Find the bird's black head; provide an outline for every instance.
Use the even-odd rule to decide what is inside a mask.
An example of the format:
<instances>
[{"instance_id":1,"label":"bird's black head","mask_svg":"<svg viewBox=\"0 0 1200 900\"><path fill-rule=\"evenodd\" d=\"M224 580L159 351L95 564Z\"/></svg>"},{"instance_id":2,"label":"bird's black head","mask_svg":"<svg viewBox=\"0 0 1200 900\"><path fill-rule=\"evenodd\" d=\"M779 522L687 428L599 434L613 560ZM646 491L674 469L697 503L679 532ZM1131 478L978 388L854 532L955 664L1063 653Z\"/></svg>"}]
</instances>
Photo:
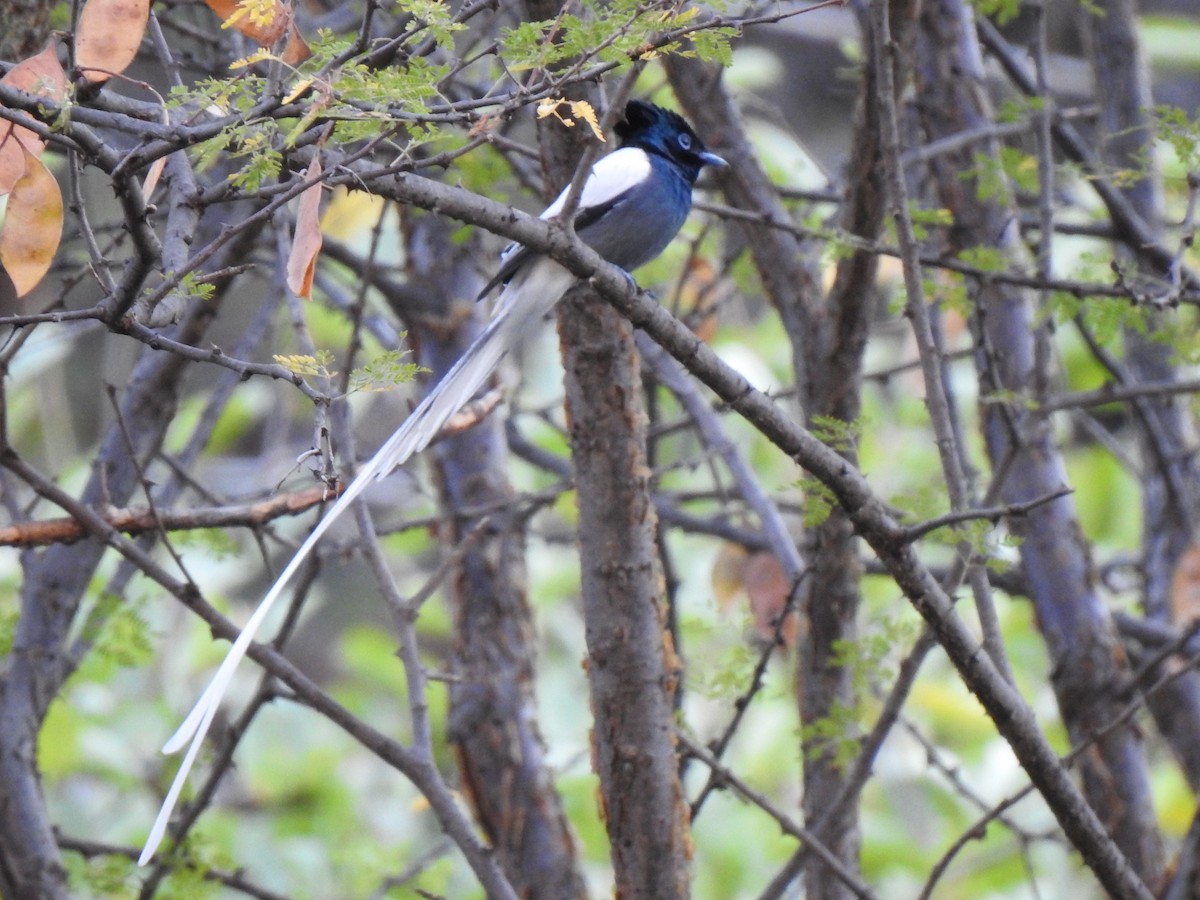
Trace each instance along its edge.
<instances>
[{"instance_id":1,"label":"bird's black head","mask_svg":"<svg viewBox=\"0 0 1200 900\"><path fill-rule=\"evenodd\" d=\"M679 166L694 181L704 165L724 166L728 164L722 158L706 150L705 146L685 120L674 112L640 100L630 100L626 106L623 121L616 123L615 131L622 140L622 146L632 146L664 157Z\"/></svg>"}]
</instances>

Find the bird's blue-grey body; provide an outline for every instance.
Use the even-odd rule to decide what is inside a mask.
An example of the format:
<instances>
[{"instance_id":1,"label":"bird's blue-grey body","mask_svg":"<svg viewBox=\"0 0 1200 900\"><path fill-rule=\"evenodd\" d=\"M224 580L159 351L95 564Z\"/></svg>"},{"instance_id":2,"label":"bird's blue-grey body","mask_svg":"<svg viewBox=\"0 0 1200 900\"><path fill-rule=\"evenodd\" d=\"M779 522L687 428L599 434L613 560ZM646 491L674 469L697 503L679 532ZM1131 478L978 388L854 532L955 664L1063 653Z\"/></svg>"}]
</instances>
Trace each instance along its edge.
<instances>
[{"instance_id":1,"label":"bird's blue-grey body","mask_svg":"<svg viewBox=\"0 0 1200 900\"><path fill-rule=\"evenodd\" d=\"M508 350L557 303L576 278L551 258L519 246L507 251L498 274L484 291L505 283L489 326L361 470L304 542L249 619L199 701L163 749L169 754L187 746L187 752L146 842L138 864L146 864L158 847L181 789L236 668L278 596L329 527L374 479L382 478L427 445L453 415L477 393ZM693 185L703 166L726 164L707 149L679 115L642 101L630 101L616 130L623 146L595 163L581 192L573 223L578 236L608 261L630 272L657 256L675 236L690 211ZM564 211L566 190L541 215L548 220Z\"/></svg>"}]
</instances>

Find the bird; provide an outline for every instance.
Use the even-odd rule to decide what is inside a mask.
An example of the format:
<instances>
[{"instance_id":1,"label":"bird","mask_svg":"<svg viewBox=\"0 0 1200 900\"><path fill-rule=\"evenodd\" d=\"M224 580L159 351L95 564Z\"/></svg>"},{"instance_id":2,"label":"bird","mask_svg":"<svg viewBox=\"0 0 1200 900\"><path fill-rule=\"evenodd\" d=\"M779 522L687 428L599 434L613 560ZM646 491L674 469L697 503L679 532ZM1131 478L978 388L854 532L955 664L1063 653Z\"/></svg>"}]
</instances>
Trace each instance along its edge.
<instances>
[{"instance_id":1,"label":"bird","mask_svg":"<svg viewBox=\"0 0 1200 900\"><path fill-rule=\"evenodd\" d=\"M504 286L487 327L354 478L296 552L244 626L201 697L162 751L169 754L188 748L138 860L145 866L160 845L180 792L237 667L276 600L323 535L371 483L382 478L427 446L451 417L473 398L506 354L529 328L545 317L578 279L552 258L521 245L512 245L502 254L500 268L480 293L480 300L497 287ZM572 221L576 234L603 258L628 273L658 256L676 235L691 209L693 187L704 166L726 167L726 160L708 150L683 116L641 99L627 102L622 119L613 126L621 146L595 161L584 183ZM540 214L546 221L564 213L569 187Z\"/></svg>"}]
</instances>

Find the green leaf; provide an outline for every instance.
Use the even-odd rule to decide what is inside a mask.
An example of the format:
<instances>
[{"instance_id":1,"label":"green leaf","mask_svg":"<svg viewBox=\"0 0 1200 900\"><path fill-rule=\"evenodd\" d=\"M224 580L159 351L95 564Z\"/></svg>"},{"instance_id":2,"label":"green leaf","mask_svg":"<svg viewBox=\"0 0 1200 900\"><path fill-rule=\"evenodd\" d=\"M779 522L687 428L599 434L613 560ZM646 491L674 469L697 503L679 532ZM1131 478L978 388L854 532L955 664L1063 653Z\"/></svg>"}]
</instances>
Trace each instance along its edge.
<instances>
[{"instance_id":1,"label":"green leaf","mask_svg":"<svg viewBox=\"0 0 1200 900\"><path fill-rule=\"evenodd\" d=\"M718 63L724 67L730 67L733 61L732 48L732 39L738 36L738 30L731 27L720 27L695 32L690 37L697 57L705 62Z\"/></svg>"},{"instance_id":2,"label":"green leaf","mask_svg":"<svg viewBox=\"0 0 1200 900\"><path fill-rule=\"evenodd\" d=\"M943 208L926 209L921 207L917 201L910 201L909 208L909 217L913 227L914 237L921 242L929 237L929 228L936 227L949 226L953 224L953 215L949 209Z\"/></svg>"},{"instance_id":3,"label":"green leaf","mask_svg":"<svg viewBox=\"0 0 1200 900\"><path fill-rule=\"evenodd\" d=\"M388 391L400 385L408 383L415 379L417 375L428 370L412 362L405 362L404 358L410 354L407 350L394 350L383 353L362 367L353 371L350 376L349 386L351 391L377 392Z\"/></svg>"},{"instance_id":4,"label":"green leaf","mask_svg":"<svg viewBox=\"0 0 1200 900\"><path fill-rule=\"evenodd\" d=\"M1003 25L1015 18L1020 13L1021 0L973 0L973 4L981 15L996 19L997 24Z\"/></svg>"},{"instance_id":5,"label":"green leaf","mask_svg":"<svg viewBox=\"0 0 1200 900\"><path fill-rule=\"evenodd\" d=\"M987 272L995 272L1002 271L1005 266L1005 256L999 248L994 246L980 245L964 249L957 254L960 260L977 269Z\"/></svg>"},{"instance_id":6,"label":"green leaf","mask_svg":"<svg viewBox=\"0 0 1200 900\"><path fill-rule=\"evenodd\" d=\"M832 416L813 415L810 425L810 429L814 436L839 452L844 452L855 448L862 433L863 424L861 420L849 423Z\"/></svg>"},{"instance_id":7,"label":"green leaf","mask_svg":"<svg viewBox=\"0 0 1200 900\"><path fill-rule=\"evenodd\" d=\"M809 528L818 526L827 520L837 502L836 497L831 490L822 482L813 477L807 477L801 480L801 486L804 492L803 515L803 524Z\"/></svg>"}]
</instances>

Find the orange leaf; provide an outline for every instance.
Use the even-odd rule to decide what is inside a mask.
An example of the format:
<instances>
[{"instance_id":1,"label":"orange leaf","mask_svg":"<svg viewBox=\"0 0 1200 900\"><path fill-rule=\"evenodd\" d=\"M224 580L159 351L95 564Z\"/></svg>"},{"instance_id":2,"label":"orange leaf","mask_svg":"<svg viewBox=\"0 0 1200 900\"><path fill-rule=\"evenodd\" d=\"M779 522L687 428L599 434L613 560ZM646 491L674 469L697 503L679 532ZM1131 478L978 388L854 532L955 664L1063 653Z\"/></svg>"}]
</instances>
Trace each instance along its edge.
<instances>
[{"instance_id":1,"label":"orange leaf","mask_svg":"<svg viewBox=\"0 0 1200 900\"><path fill-rule=\"evenodd\" d=\"M43 51L18 63L0 81L4 84L35 95L44 96L59 103L66 95L67 79L57 57L57 44L53 39ZM22 147L37 157L43 150L46 144L29 129L3 121L0 125L0 195L8 193L25 172L25 158Z\"/></svg>"},{"instance_id":2,"label":"orange leaf","mask_svg":"<svg viewBox=\"0 0 1200 900\"><path fill-rule=\"evenodd\" d=\"M9 197L3 227L0 231L0 263L15 287L17 296L23 296L33 289L49 269L60 242L63 224L63 201L57 181L47 167L31 153L25 151L25 173L14 186Z\"/></svg>"},{"instance_id":3,"label":"orange leaf","mask_svg":"<svg viewBox=\"0 0 1200 900\"><path fill-rule=\"evenodd\" d=\"M149 201L158 183L165 168L167 157L163 156L156 159L147 170L147 174L142 186L142 192L143 200L147 202Z\"/></svg>"},{"instance_id":4,"label":"orange leaf","mask_svg":"<svg viewBox=\"0 0 1200 900\"><path fill-rule=\"evenodd\" d=\"M757 552L747 559L745 569L745 587L758 634L766 641L775 638L777 624L784 614L792 586L775 556L766 552ZM780 638L785 646L791 647L795 645L799 630L799 623L795 611L790 611L779 626Z\"/></svg>"},{"instance_id":5,"label":"orange leaf","mask_svg":"<svg viewBox=\"0 0 1200 900\"><path fill-rule=\"evenodd\" d=\"M1200 546L1193 544L1184 553L1178 561L1171 585L1171 607L1172 621L1179 626L1183 626L1200 616Z\"/></svg>"},{"instance_id":6,"label":"orange leaf","mask_svg":"<svg viewBox=\"0 0 1200 900\"><path fill-rule=\"evenodd\" d=\"M312 56L312 52L293 21L289 21L287 40L285 47L281 55L283 62L292 66L297 66Z\"/></svg>"},{"instance_id":7,"label":"orange leaf","mask_svg":"<svg viewBox=\"0 0 1200 900\"><path fill-rule=\"evenodd\" d=\"M65 98L67 90L67 77L57 57L57 42L52 40L43 51L16 64L0 81L4 84L34 95L46 97L59 103ZM19 126L14 126L16 137L26 148L36 155L44 149L44 142L31 131Z\"/></svg>"},{"instance_id":8,"label":"orange leaf","mask_svg":"<svg viewBox=\"0 0 1200 900\"><path fill-rule=\"evenodd\" d=\"M25 171L25 160L28 150L22 143L15 133L16 128L10 122L0 122L0 196L8 193L22 176Z\"/></svg>"},{"instance_id":9,"label":"orange leaf","mask_svg":"<svg viewBox=\"0 0 1200 900\"><path fill-rule=\"evenodd\" d=\"M287 32L292 19L290 9L279 0L205 0L206 4L222 21L224 27L230 27L245 35L264 47L271 47Z\"/></svg>"},{"instance_id":10,"label":"orange leaf","mask_svg":"<svg viewBox=\"0 0 1200 900\"><path fill-rule=\"evenodd\" d=\"M287 263L287 285L299 297L310 299L315 266L323 240L320 228L319 209L323 185L318 181L304 191L300 196L292 248ZM305 181L319 178L321 171L319 157L315 156L305 175Z\"/></svg>"},{"instance_id":11,"label":"orange leaf","mask_svg":"<svg viewBox=\"0 0 1200 900\"><path fill-rule=\"evenodd\" d=\"M728 285L722 285L715 269L706 259L697 256L690 259L679 291L679 307L687 313L686 318L695 334L703 341L708 342L715 337L720 309L730 292Z\"/></svg>"},{"instance_id":12,"label":"orange leaf","mask_svg":"<svg viewBox=\"0 0 1200 900\"><path fill-rule=\"evenodd\" d=\"M75 37L75 64L86 79L95 83L105 82L113 74L123 72L136 56L148 21L150 0L87 0L80 15Z\"/></svg>"}]
</instances>

